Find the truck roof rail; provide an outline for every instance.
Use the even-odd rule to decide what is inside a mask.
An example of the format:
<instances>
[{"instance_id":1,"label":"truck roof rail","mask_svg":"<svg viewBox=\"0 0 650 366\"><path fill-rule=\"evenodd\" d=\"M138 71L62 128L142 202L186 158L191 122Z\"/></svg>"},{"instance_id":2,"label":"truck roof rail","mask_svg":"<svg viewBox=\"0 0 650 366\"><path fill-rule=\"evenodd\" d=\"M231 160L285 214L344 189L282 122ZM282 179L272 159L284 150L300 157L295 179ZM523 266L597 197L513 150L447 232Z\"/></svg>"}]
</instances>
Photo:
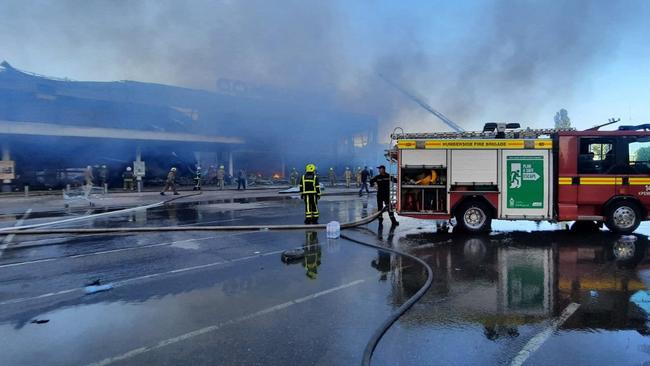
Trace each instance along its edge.
<instances>
[{"instance_id":1,"label":"truck roof rail","mask_svg":"<svg viewBox=\"0 0 650 366\"><path fill-rule=\"evenodd\" d=\"M492 131L477 131L455 132L414 133L394 132L391 136L392 140L415 139L478 139L482 138L487 139L495 139L498 131L494 130ZM541 136L549 136L559 132L574 131L576 130L574 128L548 129L531 129L530 128L523 130L506 130L504 133L504 138L537 138Z\"/></svg>"},{"instance_id":2,"label":"truck roof rail","mask_svg":"<svg viewBox=\"0 0 650 366\"><path fill-rule=\"evenodd\" d=\"M639 125L627 125L619 126L618 130L623 131L637 131L641 130L646 131L650 130L650 124L643 124Z\"/></svg>"}]
</instances>

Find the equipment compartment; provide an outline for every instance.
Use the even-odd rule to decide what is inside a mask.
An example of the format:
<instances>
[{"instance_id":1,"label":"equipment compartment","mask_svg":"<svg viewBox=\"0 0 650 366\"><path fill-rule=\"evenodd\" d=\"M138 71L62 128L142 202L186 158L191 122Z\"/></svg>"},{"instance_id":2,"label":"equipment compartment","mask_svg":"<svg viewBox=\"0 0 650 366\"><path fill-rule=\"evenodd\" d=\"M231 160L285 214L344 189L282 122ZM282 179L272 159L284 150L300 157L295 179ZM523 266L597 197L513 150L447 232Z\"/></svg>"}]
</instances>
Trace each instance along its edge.
<instances>
[{"instance_id":1,"label":"equipment compartment","mask_svg":"<svg viewBox=\"0 0 650 366\"><path fill-rule=\"evenodd\" d=\"M405 212L420 213L446 213L447 191L446 187L447 179L447 170L445 166L422 165L420 166L408 166L401 168L400 177L401 195L400 199L401 205L401 211Z\"/></svg>"}]
</instances>

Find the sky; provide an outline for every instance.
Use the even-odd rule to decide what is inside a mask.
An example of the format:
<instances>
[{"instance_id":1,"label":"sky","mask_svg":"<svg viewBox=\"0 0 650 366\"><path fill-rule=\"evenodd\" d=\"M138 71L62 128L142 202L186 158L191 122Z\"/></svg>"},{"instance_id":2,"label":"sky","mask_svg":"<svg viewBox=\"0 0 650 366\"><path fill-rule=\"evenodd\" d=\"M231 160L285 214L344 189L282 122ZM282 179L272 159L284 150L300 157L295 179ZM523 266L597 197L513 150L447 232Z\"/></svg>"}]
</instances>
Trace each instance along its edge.
<instances>
[{"instance_id":1,"label":"sky","mask_svg":"<svg viewBox=\"0 0 650 366\"><path fill-rule=\"evenodd\" d=\"M347 1L259 0L185 1L161 0L125 1L67 0L53 1L3 0L0 4L0 57L20 69L51 76L83 80L136 80L213 90L219 77L301 91L326 94L350 110L376 115L381 125L380 134L385 140L394 127L400 126L407 131L443 131L449 128L381 80L380 74L404 86L467 130L480 129L485 122L517 122L535 128L552 127L554 114L561 108L567 109L574 128L586 128L616 116L626 123L650 123L650 36L650 2L630 0L617 2L593 0L549 1L513 1L491 0L463 1L393 1L371 0Z\"/></svg>"}]
</instances>

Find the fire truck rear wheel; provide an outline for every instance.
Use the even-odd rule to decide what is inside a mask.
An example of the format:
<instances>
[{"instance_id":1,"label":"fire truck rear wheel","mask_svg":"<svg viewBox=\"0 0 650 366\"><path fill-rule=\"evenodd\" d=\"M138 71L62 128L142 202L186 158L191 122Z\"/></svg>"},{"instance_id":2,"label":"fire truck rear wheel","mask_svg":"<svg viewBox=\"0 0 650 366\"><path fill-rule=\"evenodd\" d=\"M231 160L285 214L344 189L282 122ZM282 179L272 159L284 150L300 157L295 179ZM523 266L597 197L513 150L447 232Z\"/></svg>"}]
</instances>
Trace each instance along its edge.
<instances>
[{"instance_id":1,"label":"fire truck rear wheel","mask_svg":"<svg viewBox=\"0 0 650 366\"><path fill-rule=\"evenodd\" d=\"M459 228L468 232L483 232L489 230L491 223L491 212L489 208L485 203L478 201L469 201L462 204L456 211L456 218Z\"/></svg>"},{"instance_id":2,"label":"fire truck rear wheel","mask_svg":"<svg viewBox=\"0 0 650 366\"><path fill-rule=\"evenodd\" d=\"M635 231L639 225L641 216L640 211L635 203L626 201L621 201L621 202L614 204L609 211L605 223L610 231L618 233L631 233Z\"/></svg>"}]
</instances>

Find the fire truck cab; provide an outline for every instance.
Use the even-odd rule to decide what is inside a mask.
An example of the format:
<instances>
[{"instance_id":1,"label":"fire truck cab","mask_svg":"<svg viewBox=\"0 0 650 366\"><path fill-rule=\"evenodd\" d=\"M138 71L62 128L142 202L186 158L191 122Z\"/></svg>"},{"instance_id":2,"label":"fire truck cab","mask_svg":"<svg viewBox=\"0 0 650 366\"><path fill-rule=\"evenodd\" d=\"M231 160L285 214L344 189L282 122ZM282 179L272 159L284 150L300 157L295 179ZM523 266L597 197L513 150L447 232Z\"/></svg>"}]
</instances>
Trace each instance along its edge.
<instances>
[{"instance_id":1,"label":"fire truck cab","mask_svg":"<svg viewBox=\"0 0 650 366\"><path fill-rule=\"evenodd\" d=\"M397 165L396 210L401 215L423 219L444 220L455 218L458 226L466 231L477 232L489 229L492 219L550 221L589 221L603 223L612 231L623 233L633 232L643 220L647 220L650 203L650 125L622 126L616 131L600 131L596 129L577 131L571 129L521 130L517 124L508 125L517 129L507 129L506 125L486 124L484 131L455 133L403 133L391 135L396 142L389 155Z\"/></svg>"}]
</instances>

